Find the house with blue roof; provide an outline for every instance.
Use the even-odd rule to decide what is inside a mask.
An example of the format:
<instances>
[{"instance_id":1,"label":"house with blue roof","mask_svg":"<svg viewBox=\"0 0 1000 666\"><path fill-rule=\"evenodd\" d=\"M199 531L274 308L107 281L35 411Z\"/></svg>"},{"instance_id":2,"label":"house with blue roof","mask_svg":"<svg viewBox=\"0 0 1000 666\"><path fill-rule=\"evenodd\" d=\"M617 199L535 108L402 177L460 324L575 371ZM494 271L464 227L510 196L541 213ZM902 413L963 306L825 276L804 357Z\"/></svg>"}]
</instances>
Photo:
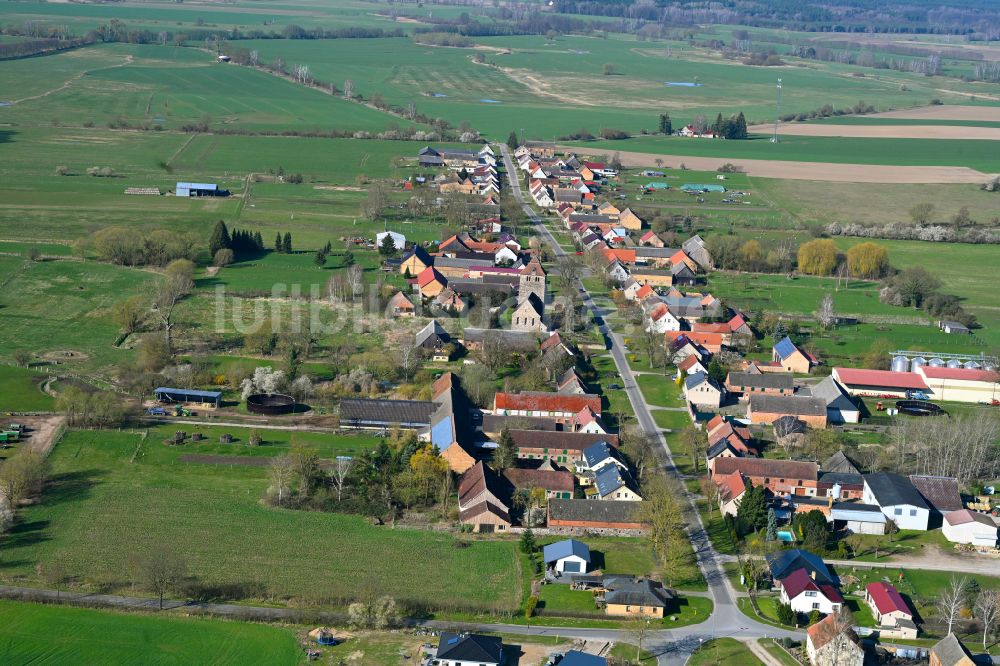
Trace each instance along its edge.
<instances>
[{"instance_id":1,"label":"house with blue roof","mask_svg":"<svg viewBox=\"0 0 1000 666\"><path fill-rule=\"evenodd\" d=\"M836 579L821 557L811 552L800 549L790 549L767 554L766 559L772 579L776 581L784 578L799 569L804 569L811 579L821 584L836 584Z\"/></svg>"},{"instance_id":2,"label":"house with blue roof","mask_svg":"<svg viewBox=\"0 0 1000 666\"><path fill-rule=\"evenodd\" d=\"M622 469L628 470L628 466L624 461L618 451L607 442L603 441L599 441L583 450L581 459L577 465L577 470L583 472L589 471L595 473L608 465L616 465Z\"/></svg>"},{"instance_id":3,"label":"house with blue roof","mask_svg":"<svg viewBox=\"0 0 1000 666\"><path fill-rule=\"evenodd\" d=\"M588 545L574 539L568 539L544 546L543 555L546 566L558 573L576 573L580 574L588 572L591 562L591 555Z\"/></svg>"},{"instance_id":4,"label":"house with blue roof","mask_svg":"<svg viewBox=\"0 0 1000 666\"><path fill-rule=\"evenodd\" d=\"M590 498L601 500L634 501L642 501L636 482L629 471L616 465L605 465L595 475L594 486L590 491Z\"/></svg>"},{"instance_id":5,"label":"house with blue roof","mask_svg":"<svg viewBox=\"0 0 1000 666\"><path fill-rule=\"evenodd\" d=\"M575 650L570 650L559 662L560 666L607 666L608 662L607 658L582 652Z\"/></svg>"},{"instance_id":6,"label":"house with blue roof","mask_svg":"<svg viewBox=\"0 0 1000 666\"><path fill-rule=\"evenodd\" d=\"M812 367L817 364L817 360L812 355L798 347L788 336L787 336L775 344L772 350L772 362L779 364L783 370L790 372L804 374L809 373Z\"/></svg>"},{"instance_id":7,"label":"house with blue roof","mask_svg":"<svg viewBox=\"0 0 1000 666\"><path fill-rule=\"evenodd\" d=\"M699 408L707 407L718 409L723 400L724 390L718 383L707 374L698 372L684 377L684 395L687 401Z\"/></svg>"}]
</instances>

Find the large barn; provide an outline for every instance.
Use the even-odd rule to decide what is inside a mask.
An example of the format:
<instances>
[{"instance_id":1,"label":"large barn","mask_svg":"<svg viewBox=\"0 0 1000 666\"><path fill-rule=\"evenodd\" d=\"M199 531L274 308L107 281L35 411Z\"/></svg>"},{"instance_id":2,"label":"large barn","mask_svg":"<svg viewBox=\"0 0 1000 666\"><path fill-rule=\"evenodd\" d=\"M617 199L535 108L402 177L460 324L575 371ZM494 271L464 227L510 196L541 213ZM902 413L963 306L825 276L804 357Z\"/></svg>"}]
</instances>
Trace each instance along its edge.
<instances>
[{"instance_id":1,"label":"large barn","mask_svg":"<svg viewBox=\"0 0 1000 666\"><path fill-rule=\"evenodd\" d=\"M905 398L907 391L914 390L925 391L929 388L921 375L911 372L897 372L878 370L843 368L834 368L831 375L851 396L874 397L892 397Z\"/></svg>"}]
</instances>

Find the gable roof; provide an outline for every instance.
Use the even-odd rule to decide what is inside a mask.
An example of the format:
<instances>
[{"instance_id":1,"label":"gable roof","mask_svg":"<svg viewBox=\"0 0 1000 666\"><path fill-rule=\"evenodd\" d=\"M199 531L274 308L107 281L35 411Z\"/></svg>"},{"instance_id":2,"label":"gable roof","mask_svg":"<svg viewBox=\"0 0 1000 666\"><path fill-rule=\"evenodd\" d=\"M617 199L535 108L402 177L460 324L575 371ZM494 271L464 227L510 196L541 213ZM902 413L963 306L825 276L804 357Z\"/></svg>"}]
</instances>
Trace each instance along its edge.
<instances>
[{"instance_id":1,"label":"gable roof","mask_svg":"<svg viewBox=\"0 0 1000 666\"><path fill-rule=\"evenodd\" d=\"M731 318L727 324L732 332L735 332L741 328L748 325L745 319L741 314L737 313Z\"/></svg>"},{"instance_id":2,"label":"gable roof","mask_svg":"<svg viewBox=\"0 0 1000 666\"><path fill-rule=\"evenodd\" d=\"M709 384L714 389L721 392L721 389L715 381L705 373L699 372L686 376L684 382L686 390L691 390L705 383Z\"/></svg>"},{"instance_id":3,"label":"gable roof","mask_svg":"<svg viewBox=\"0 0 1000 666\"><path fill-rule=\"evenodd\" d=\"M783 578L797 569L805 569L809 577L815 570L817 582L831 583L835 580L829 569L818 555L801 549L790 549L767 554L766 558L772 578L777 579Z\"/></svg>"},{"instance_id":4,"label":"gable roof","mask_svg":"<svg viewBox=\"0 0 1000 666\"><path fill-rule=\"evenodd\" d=\"M613 434L606 434L560 431L550 431L517 429L508 431L517 448L527 448L552 449L572 451L582 451L596 442L605 441L616 446L618 442L618 436Z\"/></svg>"},{"instance_id":5,"label":"gable roof","mask_svg":"<svg viewBox=\"0 0 1000 666\"><path fill-rule=\"evenodd\" d=\"M571 556L576 556L581 558L588 563L592 562L589 547L585 544L574 539L567 539L544 546L543 551L543 557L546 564Z\"/></svg>"},{"instance_id":6,"label":"gable roof","mask_svg":"<svg viewBox=\"0 0 1000 666\"><path fill-rule=\"evenodd\" d=\"M826 416L826 405L822 399L803 396L791 395L775 395L751 394L749 401L749 410L753 412L799 416Z\"/></svg>"},{"instance_id":7,"label":"gable roof","mask_svg":"<svg viewBox=\"0 0 1000 666\"><path fill-rule=\"evenodd\" d=\"M743 475L737 471L729 475L715 478L722 500L728 502L738 498L745 492L747 485Z\"/></svg>"},{"instance_id":8,"label":"gable roof","mask_svg":"<svg viewBox=\"0 0 1000 666\"><path fill-rule=\"evenodd\" d=\"M458 487L458 496L459 506L464 508L484 492L490 492L499 502L504 502L508 490L499 476L482 461L478 462L461 476ZM502 509L508 509L504 505Z\"/></svg>"},{"instance_id":9,"label":"gable roof","mask_svg":"<svg viewBox=\"0 0 1000 666\"><path fill-rule=\"evenodd\" d=\"M608 663L607 658L582 652L575 650L569 650L559 662L560 666L607 666Z\"/></svg>"},{"instance_id":10,"label":"gable roof","mask_svg":"<svg viewBox=\"0 0 1000 666\"><path fill-rule=\"evenodd\" d=\"M446 285L446 279L432 266L427 266L417 277L417 285L421 288L435 281Z\"/></svg>"},{"instance_id":11,"label":"gable roof","mask_svg":"<svg viewBox=\"0 0 1000 666\"><path fill-rule=\"evenodd\" d=\"M514 487L528 489L536 487L552 492L572 492L574 487L574 477L570 472L548 469L506 468L502 473L505 479Z\"/></svg>"},{"instance_id":12,"label":"gable roof","mask_svg":"<svg viewBox=\"0 0 1000 666\"><path fill-rule=\"evenodd\" d=\"M412 310L414 309L414 304L403 292L399 291L394 294L389 301L388 306L394 308Z\"/></svg>"},{"instance_id":13,"label":"gable roof","mask_svg":"<svg viewBox=\"0 0 1000 666\"><path fill-rule=\"evenodd\" d=\"M916 389L924 390L928 388L921 375L911 372L896 372L881 370L874 370L838 367L834 369L840 382L844 384L877 387L888 387L902 389Z\"/></svg>"},{"instance_id":14,"label":"gable roof","mask_svg":"<svg viewBox=\"0 0 1000 666\"><path fill-rule=\"evenodd\" d=\"M851 400L832 376L827 376L818 383L808 388L807 393L812 396L823 400L828 408L843 411L859 411L855 403ZM777 376L781 373L768 373L773 376Z\"/></svg>"},{"instance_id":15,"label":"gable roof","mask_svg":"<svg viewBox=\"0 0 1000 666\"><path fill-rule=\"evenodd\" d=\"M696 365L701 365L701 359L696 355L692 354L685 357L684 360L677 364L677 368L682 371L687 371Z\"/></svg>"},{"instance_id":16,"label":"gable roof","mask_svg":"<svg viewBox=\"0 0 1000 666\"><path fill-rule=\"evenodd\" d=\"M741 372L730 372L727 378L726 383L732 386L742 386L775 389L784 389L791 390L794 386L794 379L789 373L774 373L760 374Z\"/></svg>"},{"instance_id":17,"label":"gable roof","mask_svg":"<svg viewBox=\"0 0 1000 666\"><path fill-rule=\"evenodd\" d=\"M943 379L984 382L993 383L1000 381L1000 375L996 371L968 368L960 368L934 367L926 365L920 367L918 372L922 373L925 377L933 379Z\"/></svg>"},{"instance_id":18,"label":"gable roof","mask_svg":"<svg viewBox=\"0 0 1000 666\"><path fill-rule=\"evenodd\" d=\"M622 460L615 449L602 439L602 440L595 443L582 450L582 455L587 465L592 468L602 461L612 458L618 461Z\"/></svg>"},{"instance_id":19,"label":"gable roof","mask_svg":"<svg viewBox=\"0 0 1000 666\"><path fill-rule=\"evenodd\" d=\"M637 486L631 474L617 465L607 465L599 470L595 476L595 485L599 494L602 498L610 495L621 488L626 488L637 494L638 494Z\"/></svg>"},{"instance_id":20,"label":"gable roof","mask_svg":"<svg viewBox=\"0 0 1000 666\"><path fill-rule=\"evenodd\" d=\"M461 661L499 664L502 656L502 640L498 637L473 634L456 634L442 631L439 642L436 659L448 659L456 661Z\"/></svg>"},{"instance_id":21,"label":"gable roof","mask_svg":"<svg viewBox=\"0 0 1000 666\"><path fill-rule=\"evenodd\" d=\"M602 501L583 499L551 499L548 503L550 521L559 521L600 523L608 525L620 524L633 525L641 522L636 516L639 503L631 501L620 501L608 500Z\"/></svg>"},{"instance_id":22,"label":"gable roof","mask_svg":"<svg viewBox=\"0 0 1000 666\"><path fill-rule=\"evenodd\" d=\"M911 475L909 480L929 505L935 510L941 513L960 510L964 507L959 490L957 479L950 477Z\"/></svg>"},{"instance_id":23,"label":"gable roof","mask_svg":"<svg viewBox=\"0 0 1000 666\"><path fill-rule=\"evenodd\" d=\"M450 338L447 332L436 320L432 320L416 334L415 339L416 345L420 346L435 336L446 343Z\"/></svg>"},{"instance_id":24,"label":"gable roof","mask_svg":"<svg viewBox=\"0 0 1000 666\"><path fill-rule=\"evenodd\" d=\"M499 392L495 394L495 409L538 411L548 411L577 413L585 407L589 407L597 414L601 414L601 397L593 394L562 394L551 392L540 392L526 391L519 393L513 393Z\"/></svg>"},{"instance_id":25,"label":"gable roof","mask_svg":"<svg viewBox=\"0 0 1000 666\"><path fill-rule=\"evenodd\" d=\"M399 424L403 426L426 426L430 424L432 415L439 406L433 401L382 400L346 398L341 400L339 408L341 424L356 426L390 424Z\"/></svg>"},{"instance_id":26,"label":"gable roof","mask_svg":"<svg viewBox=\"0 0 1000 666\"><path fill-rule=\"evenodd\" d=\"M960 640L954 633L949 633L946 637L933 646L930 651L932 655L936 656L939 663L943 666L953 666L964 661L973 661L973 656Z\"/></svg>"},{"instance_id":27,"label":"gable roof","mask_svg":"<svg viewBox=\"0 0 1000 666\"><path fill-rule=\"evenodd\" d=\"M809 641L815 650L819 650L842 634L852 643L856 645L859 650L863 650L860 640L852 627L848 626L841 631L841 627L838 626L839 619L836 614L829 614L821 620L808 628L807 631Z\"/></svg>"},{"instance_id":28,"label":"gable roof","mask_svg":"<svg viewBox=\"0 0 1000 666\"><path fill-rule=\"evenodd\" d=\"M993 519L986 515L975 512L968 509L961 509L946 513L943 518L950 525L955 526L975 522L992 528L996 530L997 526Z\"/></svg>"},{"instance_id":29,"label":"gable roof","mask_svg":"<svg viewBox=\"0 0 1000 666\"><path fill-rule=\"evenodd\" d=\"M749 477L760 477L810 480L815 481L817 477L817 466L814 462L755 458L722 458L715 461L714 474L730 474L735 471L739 471Z\"/></svg>"},{"instance_id":30,"label":"gable roof","mask_svg":"<svg viewBox=\"0 0 1000 666\"><path fill-rule=\"evenodd\" d=\"M900 505L909 505L925 509L930 509L926 503L912 483L906 477L890 472L878 472L864 476L865 483L870 489L876 500L881 507Z\"/></svg>"},{"instance_id":31,"label":"gable roof","mask_svg":"<svg viewBox=\"0 0 1000 666\"><path fill-rule=\"evenodd\" d=\"M912 612L896 588L891 584L880 581L867 584L866 588L867 592L880 615L892 612L902 612L912 616Z\"/></svg>"},{"instance_id":32,"label":"gable roof","mask_svg":"<svg viewBox=\"0 0 1000 666\"><path fill-rule=\"evenodd\" d=\"M796 352L802 353L787 335L781 340L775 344L773 348L775 352L781 360L785 360Z\"/></svg>"}]
</instances>

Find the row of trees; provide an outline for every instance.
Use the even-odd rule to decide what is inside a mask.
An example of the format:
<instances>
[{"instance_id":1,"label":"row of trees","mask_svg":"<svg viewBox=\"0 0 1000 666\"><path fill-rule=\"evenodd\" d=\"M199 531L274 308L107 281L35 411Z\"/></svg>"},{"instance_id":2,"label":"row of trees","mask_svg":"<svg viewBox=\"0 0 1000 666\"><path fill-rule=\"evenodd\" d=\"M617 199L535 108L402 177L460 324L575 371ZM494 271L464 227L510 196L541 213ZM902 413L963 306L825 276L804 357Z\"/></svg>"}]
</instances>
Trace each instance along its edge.
<instances>
[{"instance_id":1,"label":"row of trees","mask_svg":"<svg viewBox=\"0 0 1000 666\"><path fill-rule=\"evenodd\" d=\"M195 260L198 256L202 242L198 234L164 230L157 230L143 234L136 233L134 229L122 227L107 227L96 232L89 243L79 248L82 252L91 248L99 259L123 266L165 266L171 262L180 259Z\"/></svg>"},{"instance_id":2,"label":"row of trees","mask_svg":"<svg viewBox=\"0 0 1000 666\"><path fill-rule=\"evenodd\" d=\"M262 252L264 248L263 239L259 231L253 232L234 228L231 233L223 220L219 220L213 229L209 242L209 253L216 265L226 265L235 259L239 259ZM221 257L218 253L226 250L230 251ZM228 261L220 261L220 258L228 258Z\"/></svg>"}]
</instances>

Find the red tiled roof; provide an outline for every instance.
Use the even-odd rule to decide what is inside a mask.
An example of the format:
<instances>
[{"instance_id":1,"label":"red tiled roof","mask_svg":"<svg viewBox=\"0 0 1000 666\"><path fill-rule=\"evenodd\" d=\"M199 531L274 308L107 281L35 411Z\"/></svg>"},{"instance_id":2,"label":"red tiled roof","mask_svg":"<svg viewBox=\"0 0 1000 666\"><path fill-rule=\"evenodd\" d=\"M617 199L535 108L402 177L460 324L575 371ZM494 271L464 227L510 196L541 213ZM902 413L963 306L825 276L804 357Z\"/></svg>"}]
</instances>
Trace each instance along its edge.
<instances>
[{"instance_id":1,"label":"red tiled roof","mask_svg":"<svg viewBox=\"0 0 1000 666\"><path fill-rule=\"evenodd\" d=\"M778 582L783 587L788 598L792 600L805 591L816 591L822 594L829 600L835 603L843 603L843 598L833 585L823 584L819 584L811 578L808 572L804 569L797 569L783 579Z\"/></svg>"},{"instance_id":2,"label":"red tiled roof","mask_svg":"<svg viewBox=\"0 0 1000 666\"><path fill-rule=\"evenodd\" d=\"M692 324L692 332L728 334L732 331L728 323L697 322Z\"/></svg>"},{"instance_id":3,"label":"red tiled roof","mask_svg":"<svg viewBox=\"0 0 1000 666\"><path fill-rule=\"evenodd\" d=\"M740 497L746 489L746 483L742 475L738 471L716 480L723 498L727 502Z\"/></svg>"},{"instance_id":4,"label":"red tiled roof","mask_svg":"<svg viewBox=\"0 0 1000 666\"><path fill-rule=\"evenodd\" d=\"M972 522L975 522L996 528L996 523L988 516L965 509L948 512L944 516L945 521L950 525L960 525Z\"/></svg>"},{"instance_id":5,"label":"red tiled roof","mask_svg":"<svg viewBox=\"0 0 1000 666\"><path fill-rule=\"evenodd\" d=\"M1000 378L1000 374L994 371L966 368L933 367L924 365L917 372L923 374L926 378L937 379L945 379L969 381L990 382L997 382Z\"/></svg>"},{"instance_id":6,"label":"red tiled roof","mask_svg":"<svg viewBox=\"0 0 1000 666\"><path fill-rule=\"evenodd\" d=\"M880 614L884 614L896 611L900 611L912 617L912 613L906 603L897 590L893 585L883 582L875 582L867 585L866 590L872 601Z\"/></svg>"},{"instance_id":7,"label":"red tiled roof","mask_svg":"<svg viewBox=\"0 0 1000 666\"><path fill-rule=\"evenodd\" d=\"M644 299L654 293L652 286L647 283L642 286L636 293L636 298L640 300Z\"/></svg>"},{"instance_id":8,"label":"red tiled roof","mask_svg":"<svg viewBox=\"0 0 1000 666\"><path fill-rule=\"evenodd\" d=\"M819 650L840 635L842 631L836 614L831 614L806 629L809 639L814 649ZM860 639L851 627L847 627L842 633L847 636L847 638L861 649Z\"/></svg>"},{"instance_id":9,"label":"red tiled roof","mask_svg":"<svg viewBox=\"0 0 1000 666\"><path fill-rule=\"evenodd\" d=\"M546 351L550 348L558 345L562 342L558 331L554 332L547 338L540 343L540 351Z\"/></svg>"},{"instance_id":10,"label":"red tiled roof","mask_svg":"<svg viewBox=\"0 0 1000 666\"><path fill-rule=\"evenodd\" d=\"M845 384L903 389L927 389L927 386L919 374L911 372L895 372L880 370L875 370L848 368L834 368L838 378Z\"/></svg>"},{"instance_id":11,"label":"red tiled roof","mask_svg":"<svg viewBox=\"0 0 1000 666\"><path fill-rule=\"evenodd\" d=\"M601 398L597 395L568 395L549 392L532 392L512 393L498 392L495 396L495 409L539 411L569 412L576 414L585 407L589 407L597 414L601 414Z\"/></svg>"},{"instance_id":12,"label":"red tiled roof","mask_svg":"<svg viewBox=\"0 0 1000 666\"><path fill-rule=\"evenodd\" d=\"M527 488L536 487L555 492L572 492L574 487L573 474L566 471L558 471L535 469L508 468L502 473L510 483L517 488Z\"/></svg>"},{"instance_id":13,"label":"red tiled roof","mask_svg":"<svg viewBox=\"0 0 1000 666\"><path fill-rule=\"evenodd\" d=\"M445 284L445 281L438 271L432 266L424 269L417 277L417 284L421 288L435 281Z\"/></svg>"},{"instance_id":14,"label":"red tiled roof","mask_svg":"<svg viewBox=\"0 0 1000 666\"><path fill-rule=\"evenodd\" d=\"M795 480L803 480L816 481L817 477L818 466L814 462L753 458L717 458L714 464L714 475L730 474L737 470L749 477L765 477L774 480L781 478Z\"/></svg>"},{"instance_id":15,"label":"red tiled roof","mask_svg":"<svg viewBox=\"0 0 1000 666\"><path fill-rule=\"evenodd\" d=\"M734 332L743 326L747 325L745 318L740 314L736 314L728 323L730 330Z\"/></svg>"},{"instance_id":16,"label":"red tiled roof","mask_svg":"<svg viewBox=\"0 0 1000 666\"><path fill-rule=\"evenodd\" d=\"M679 370L686 371L692 367L696 364L700 363L700 359L694 355L689 355L677 366ZM714 418L722 418L718 416Z\"/></svg>"}]
</instances>

